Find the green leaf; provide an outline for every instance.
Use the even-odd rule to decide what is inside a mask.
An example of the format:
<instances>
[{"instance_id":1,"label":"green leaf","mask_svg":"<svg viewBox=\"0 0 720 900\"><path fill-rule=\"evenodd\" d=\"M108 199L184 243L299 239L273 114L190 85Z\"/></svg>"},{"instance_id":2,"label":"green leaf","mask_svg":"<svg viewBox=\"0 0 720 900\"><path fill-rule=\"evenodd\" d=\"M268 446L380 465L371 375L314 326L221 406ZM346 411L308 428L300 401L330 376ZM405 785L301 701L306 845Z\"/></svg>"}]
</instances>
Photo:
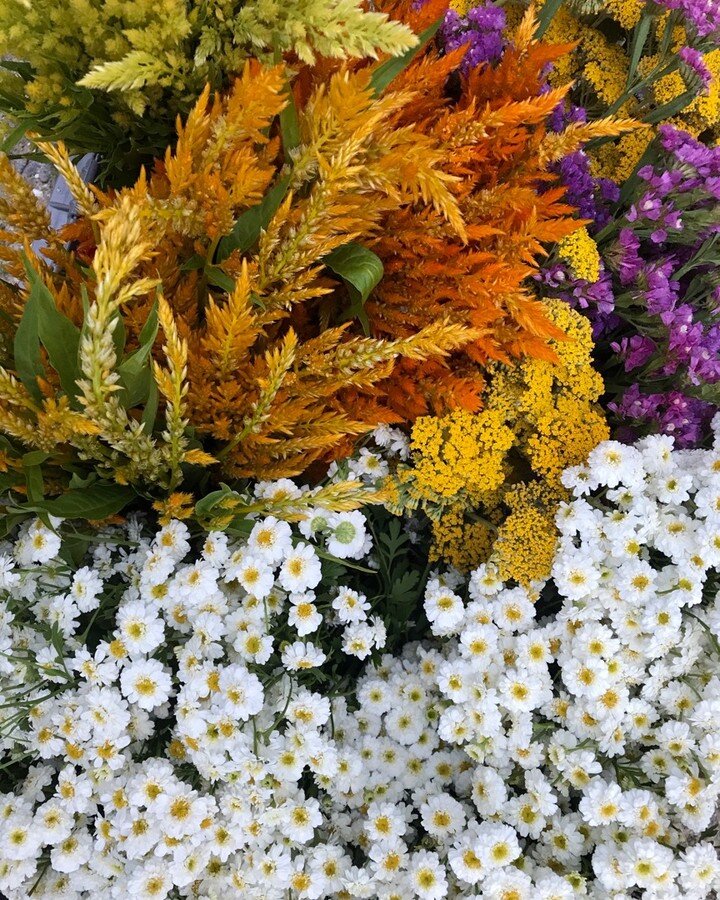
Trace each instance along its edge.
<instances>
[{"instance_id":1,"label":"green leaf","mask_svg":"<svg viewBox=\"0 0 720 900\"><path fill-rule=\"evenodd\" d=\"M28 128L28 124L21 122L10 131L0 145L0 151L6 154L10 154L14 148L23 138Z\"/></svg>"},{"instance_id":2,"label":"green leaf","mask_svg":"<svg viewBox=\"0 0 720 900\"><path fill-rule=\"evenodd\" d=\"M195 506L195 513L198 518L208 516L218 504L225 499L232 496L237 496L236 492L231 489L227 484L221 484L221 488L208 494L197 502Z\"/></svg>"},{"instance_id":3,"label":"green leaf","mask_svg":"<svg viewBox=\"0 0 720 900\"><path fill-rule=\"evenodd\" d=\"M116 358L121 359L123 354L126 342L126 331L124 321L121 315L118 314L115 319L111 324L113 341Z\"/></svg>"},{"instance_id":4,"label":"green leaf","mask_svg":"<svg viewBox=\"0 0 720 900\"><path fill-rule=\"evenodd\" d=\"M219 243L216 254L216 260L220 262L226 259L236 250L242 253L250 249L257 241L262 230L266 229L286 195L290 184L290 176L286 175L268 190L262 201L242 214L238 219L229 235L222 238Z\"/></svg>"},{"instance_id":5,"label":"green leaf","mask_svg":"<svg viewBox=\"0 0 720 900\"><path fill-rule=\"evenodd\" d=\"M562 3L562 0L546 0L537 16L537 25L534 37L537 41L541 39L557 12Z\"/></svg>"},{"instance_id":6,"label":"green leaf","mask_svg":"<svg viewBox=\"0 0 720 900\"><path fill-rule=\"evenodd\" d=\"M653 110L643 117L642 121L651 124L659 123L676 115L693 102L697 95L694 90L687 90L674 99Z\"/></svg>"},{"instance_id":7,"label":"green leaf","mask_svg":"<svg viewBox=\"0 0 720 900\"><path fill-rule=\"evenodd\" d=\"M29 259L23 254L23 261L31 288L30 299L36 304L38 336L48 354L51 364L59 376L62 389L68 397L75 398L77 390L76 382L80 375L78 360L80 337L80 331L67 317L58 311L52 294L43 282L40 276L32 266Z\"/></svg>"},{"instance_id":8,"label":"green leaf","mask_svg":"<svg viewBox=\"0 0 720 900\"><path fill-rule=\"evenodd\" d=\"M44 376L45 372L41 361L38 325L38 309L39 303L36 295L32 292L25 305L21 319L15 334L14 343L14 358L16 371L22 383L37 402L41 402L42 396L37 381L38 377Z\"/></svg>"},{"instance_id":9,"label":"green leaf","mask_svg":"<svg viewBox=\"0 0 720 900\"><path fill-rule=\"evenodd\" d=\"M438 31L443 20L440 18L419 35L418 44L399 56L390 58L375 68L370 81L370 85L376 97L380 95L398 75L408 67L413 60L426 46Z\"/></svg>"},{"instance_id":10,"label":"green leaf","mask_svg":"<svg viewBox=\"0 0 720 900\"><path fill-rule=\"evenodd\" d=\"M290 162L292 158L292 152L300 145L301 141L299 123L296 106L290 85L288 85L286 93L287 103L279 115L280 127L284 154L286 162Z\"/></svg>"},{"instance_id":11,"label":"green leaf","mask_svg":"<svg viewBox=\"0 0 720 900\"><path fill-rule=\"evenodd\" d=\"M629 87L632 82L650 31L650 29L655 17L651 14L645 13L635 27L633 33L630 54L630 59L626 86Z\"/></svg>"},{"instance_id":12,"label":"green leaf","mask_svg":"<svg viewBox=\"0 0 720 900\"><path fill-rule=\"evenodd\" d=\"M119 485L99 482L81 490L72 490L55 499L44 501L40 506L52 515L64 519L87 519L96 520L117 514L135 498L135 493L130 487Z\"/></svg>"},{"instance_id":13,"label":"green leaf","mask_svg":"<svg viewBox=\"0 0 720 900\"><path fill-rule=\"evenodd\" d=\"M369 334L369 323L364 308L365 301L382 278L384 271L382 261L374 252L359 244L352 242L333 251L324 258L325 265L341 277L348 287L352 303L343 316L344 319L357 317L361 322L366 334Z\"/></svg>"},{"instance_id":14,"label":"green leaf","mask_svg":"<svg viewBox=\"0 0 720 900\"><path fill-rule=\"evenodd\" d=\"M208 283L220 288L227 293L231 293L235 287L235 283L234 279L217 266L211 265L206 267L205 272Z\"/></svg>"},{"instance_id":15,"label":"green leaf","mask_svg":"<svg viewBox=\"0 0 720 900\"><path fill-rule=\"evenodd\" d=\"M131 408L145 401L149 393L150 385L153 381L151 353L158 331L158 303L156 299L151 309L146 322L139 336L139 348L125 359L118 368L121 384L124 389L121 398L126 408Z\"/></svg>"},{"instance_id":16,"label":"green leaf","mask_svg":"<svg viewBox=\"0 0 720 900\"><path fill-rule=\"evenodd\" d=\"M194 254L181 266L180 267L180 271L184 272L197 270L203 268L206 262L206 258L199 254Z\"/></svg>"},{"instance_id":17,"label":"green leaf","mask_svg":"<svg viewBox=\"0 0 720 900\"><path fill-rule=\"evenodd\" d=\"M22 461L27 491L27 497L31 503L37 503L41 501L44 495L44 482L42 474L42 463L46 461L49 455L42 451L32 451L23 455Z\"/></svg>"},{"instance_id":18,"label":"green leaf","mask_svg":"<svg viewBox=\"0 0 720 900\"><path fill-rule=\"evenodd\" d=\"M151 434L154 428L159 402L159 392L154 376L151 380L141 420L145 428L145 434Z\"/></svg>"},{"instance_id":19,"label":"green leaf","mask_svg":"<svg viewBox=\"0 0 720 900\"><path fill-rule=\"evenodd\" d=\"M351 242L333 251L324 258L325 265L341 277L358 296L364 304L372 291L381 280L384 272L382 261L374 252L359 244Z\"/></svg>"}]
</instances>

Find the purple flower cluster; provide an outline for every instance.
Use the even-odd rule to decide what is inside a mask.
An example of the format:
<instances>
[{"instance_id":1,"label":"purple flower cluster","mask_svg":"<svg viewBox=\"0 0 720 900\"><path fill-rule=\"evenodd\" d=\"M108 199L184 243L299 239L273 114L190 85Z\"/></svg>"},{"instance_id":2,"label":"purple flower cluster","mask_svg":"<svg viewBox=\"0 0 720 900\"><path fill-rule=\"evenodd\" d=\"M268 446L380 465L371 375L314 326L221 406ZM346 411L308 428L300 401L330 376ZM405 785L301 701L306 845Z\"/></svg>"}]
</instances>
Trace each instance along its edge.
<instances>
[{"instance_id":1,"label":"purple flower cluster","mask_svg":"<svg viewBox=\"0 0 720 900\"><path fill-rule=\"evenodd\" d=\"M608 256L613 262L619 286L616 295L620 314L631 328L620 329L620 335L610 346L628 373L633 372L637 380L610 409L636 425L653 423L655 428L676 437L678 443L687 447L701 439L717 406L698 396L703 386L720 383L720 308L714 271L720 259L713 246L720 227L717 203L720 198L720 149L704 146L686 133L664 125L659 130L663 165L647 166L638 171L638 190ZM673 389L662 391L652 390L653 385L667 385Z\"/></svg>"},{"instance_id":2,"label":"purple flower cluster","mask_svg":"<svg viewBox=\"0 0 720 900\"><path fill-rule=\"evenodd\" d=\"M566 200L578 208L580 217L592 220L591 232L597 232L610 222L612 217L610 205L619 199L619 189L616 183L606 178L594 178L590 173L590 162L584 151L580 150L563 157L555 166L567 188Z\"/></svg>"},{"instance_id":3,"label":"purple flower cluster","mask_svg":"<svg viewBox=\"0 0 720 900\"><path fill-rule=\"evenodd\" d=\"M717 34L720 29L720 0L657 0L658 4L668 9L676 9L681 11L686 23L696 32L699 37L705 37Z\"/></svg>"},{"instance_id":4,"label":"purple flower cluster","mask_svg":"<svg viewBox=\"0 0 720 900\"><path fill-rule=\"evenodd\" d=\"M490 4L471 8L465 17L460 16L455 10L448 10L442 28L442 35L446 51L451 51L467 44L467 50L461 65L462 71L468 71L482 63L495 63L500 59L506 43L503 33L506 23L505 10L501 7Z\"/></svg>"},{"instance_id":5,"label":"purple flower cluster","mask_svg":"<svg viewBox=\"0 0 720 900\"><path fill-rule=\"evenodd\" d=\"M543 287L544 292L567 302L574 308L583 311L591 321L593 330L593 337L596 341L605 334L611 332L619 325L620 321L614 313L615 302L611 275L602 264L599 280L594 283L575 278L565 264L556 263L544 268L535 278Z\"/></svg>"},{"instance_id":6,"label":"purple flower cluster","mask_svg":"<svg viewBox=\"0 0 720 900\"><path fill-rule=\"evenodd\" d=\"M552 167L560 176L567 189L566 196L567 202L576 207L581 218L589 219L592 223L589 227L592 233L597 233L611 221L612 215L610 205L619 199L619 186L608 178L596 178L591 175L589 158L583 150L579 150L562 158ZM549 129L559 133L572 123L587 121L587 113L583 107L572 104L561 103L556 107L549 121Z\"/></svg>"},{"instance_id":7,"label":"purple flower cluster","mask_svg":"<svg viewBox=\"0 0 720 900\"><path fill-rule=\"evenodd\" d=\"M686 447L696 445L706 434L713 416L717 409L716 405L696 398L690 397L679 391L643 394L637 383L629 387L618 402L611 402L607 405L621 420L630 423L620 429L618 436L632 442L639 430L659 431L674 437L678 447Z\"/></svg>"},{"instance_id":8,"label":"purple flower cluster","mask_svg":"<svg viewBox=\"0 0 720 900\"><path fill-rule=\"evenodd\" d=\"M654 429L674 436L680 445L689 446L702 438L718 405L709 401L711 393L705 386L720 384L720 288L717 273L720 263L720 148L707 147L687 134L668 126L660 127L656 161L638 171L626 214L597 234L603 266L600 280L592 285L574 279L563 265L548 266L538 279L545 290L585 312L591 320L598 347L598 361L607 376L613 400L608 406L632 434Z\"/></svg>"},{"instance_id":9,"label":"purple flower cluster","mask_svg":"<svg viewBox=\"0 0 720 900\"><path fill-rule=\"evenodd\" d=\"M703 56L699 51L692 47L686 46L681 49L678 54L678 58L681 64L680 69L681 73L685 76L689 83L697 82L697 91L699 94L708 92L712 78L712 74L705 64Z\"/></svg>"}]
</instances>

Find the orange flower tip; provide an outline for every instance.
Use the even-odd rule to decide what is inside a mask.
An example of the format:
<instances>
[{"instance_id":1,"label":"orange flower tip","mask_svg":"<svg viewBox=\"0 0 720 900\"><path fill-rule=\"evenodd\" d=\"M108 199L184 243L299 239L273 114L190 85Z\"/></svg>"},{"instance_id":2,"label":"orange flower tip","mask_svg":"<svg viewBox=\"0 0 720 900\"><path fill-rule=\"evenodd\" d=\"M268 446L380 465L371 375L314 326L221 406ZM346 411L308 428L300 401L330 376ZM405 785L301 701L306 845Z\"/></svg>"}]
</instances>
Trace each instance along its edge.
<instances>
[{"instance_id":1,"label":"orange flower tip","mask_svg":"<svg viewBox=\"0 0 720 900\"><path fill-rule=\"evenodd\" d=\"M218 459L214 457L210 454L200 449L193 449L185 452L183 459L184 462L192 465L211 465L218 462Z\"/></svg>"}]
</instances>

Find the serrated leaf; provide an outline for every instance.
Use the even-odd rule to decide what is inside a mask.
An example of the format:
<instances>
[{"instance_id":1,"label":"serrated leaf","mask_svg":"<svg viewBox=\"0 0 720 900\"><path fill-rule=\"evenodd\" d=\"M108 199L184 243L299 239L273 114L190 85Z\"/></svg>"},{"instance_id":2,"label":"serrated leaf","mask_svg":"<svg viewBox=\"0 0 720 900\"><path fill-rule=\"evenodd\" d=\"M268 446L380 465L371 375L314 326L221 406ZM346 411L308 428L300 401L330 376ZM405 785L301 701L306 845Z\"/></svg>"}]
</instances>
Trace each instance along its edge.
<instances>
[{"instance_id":1,"label":"serrated leaf","mask_svg":"<svg viewBox=\"0 0 720 900\"><path fill-rule=\"evenodd\" d=\"M441 26L443 20L441 17L418 36L418 44L399 56L393 57L378 65L374 70L370 81L370 85L376 97L380 95L400 73L406 69L417 55L421 52L435 35Z\"/></svg>"},{"instance_id":2,"label":"serrated leaf","mask_svg":"<svg viewBox=\"0 0 720 900\"><path fill-rule=\"evenodd\" d=\"M117 514L134 499L136 495L132 488L116 484L96 483L87 488L80 490L72 490L55 499L44 501L40 506L52 515L64 519L85 519L98 520Z\"/></svg>"},{"instance_id":3,"label":"serrated leaf","mask_svg":"<svg viewBox=\"0 0 720 900\"><path fill-rule=\"evenodd\" d=\"M226 259L236 250L242 253L250 249L258 240L262 230L266 229L273 216L274 216L288 191L291 176L286 175L268 190L262 201L242 214L238 219L229 235L222 238L218 245L215 259L220 262Z\"/></svg>"}]
</instances>

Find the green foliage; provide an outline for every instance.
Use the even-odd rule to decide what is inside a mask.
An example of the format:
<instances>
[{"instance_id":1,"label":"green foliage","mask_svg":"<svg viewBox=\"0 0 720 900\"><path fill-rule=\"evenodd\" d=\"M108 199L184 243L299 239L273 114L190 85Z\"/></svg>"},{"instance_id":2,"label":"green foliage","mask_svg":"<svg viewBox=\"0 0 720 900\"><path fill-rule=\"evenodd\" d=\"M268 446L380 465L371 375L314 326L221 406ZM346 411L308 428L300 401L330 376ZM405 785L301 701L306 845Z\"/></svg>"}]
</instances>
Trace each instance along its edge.
<instances>
[{"instance_id":1,"label":"green foliage","mask_svg":"<svg viewBox=\"0 0 720 900\"><path fill-rule=\"evenodd\" d=\"M0 5L0 56L20 57L21 62L3 62L0 71L0 110L18 125L7 138L5 150L29 129L48 139L63 139L73 151L101 153L105 167L117 180L120 168L132 173L143 159L160 153L172 137L176 115L187 113L208 82L214 90L224 89L249 55L268 61L289 53L310 64L318 56L340 58L404 54L418 43L411 29L384 14L365 10L360 0L215 0L124 0L120 3L89 0L4 0Z\"/></svg>"}]
</instances>

